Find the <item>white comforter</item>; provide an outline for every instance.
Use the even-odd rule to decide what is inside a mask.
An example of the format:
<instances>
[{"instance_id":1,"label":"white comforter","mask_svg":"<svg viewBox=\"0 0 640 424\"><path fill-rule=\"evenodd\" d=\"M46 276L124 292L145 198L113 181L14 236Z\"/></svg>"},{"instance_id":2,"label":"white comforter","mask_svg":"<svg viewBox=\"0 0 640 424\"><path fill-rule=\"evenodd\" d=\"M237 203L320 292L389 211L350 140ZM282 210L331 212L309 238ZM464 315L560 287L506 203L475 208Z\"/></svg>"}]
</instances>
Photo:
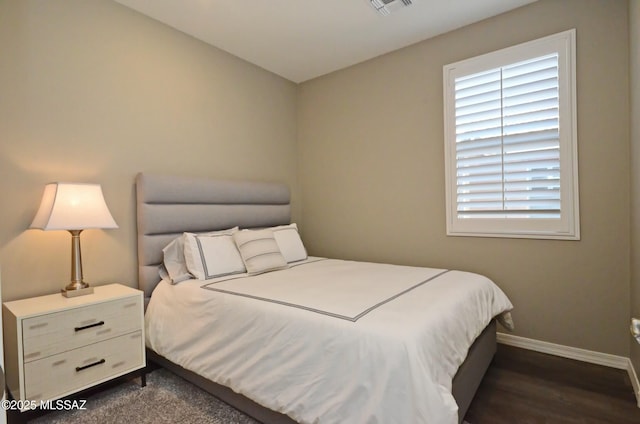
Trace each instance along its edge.
<instances>
[{"instance_id":1,"label":"white comforter","mask_svg":"<svg viewBox=\"0 0 640 424\"><path fill-rule=\"evenodd\" d=\"M147 345L162 356L213 381L226 386L273 410L286 414L302 423L431 423L438 424L457 423L457 406L451 394L452 379L472 343L492 318L512 309L511 303L500 289L484 276L464 272L314 258L288 269L249 277L245 274L205 281L191 280L174 285L162 281L154 291L146 313Z\"/></svg>"}]
</instances>

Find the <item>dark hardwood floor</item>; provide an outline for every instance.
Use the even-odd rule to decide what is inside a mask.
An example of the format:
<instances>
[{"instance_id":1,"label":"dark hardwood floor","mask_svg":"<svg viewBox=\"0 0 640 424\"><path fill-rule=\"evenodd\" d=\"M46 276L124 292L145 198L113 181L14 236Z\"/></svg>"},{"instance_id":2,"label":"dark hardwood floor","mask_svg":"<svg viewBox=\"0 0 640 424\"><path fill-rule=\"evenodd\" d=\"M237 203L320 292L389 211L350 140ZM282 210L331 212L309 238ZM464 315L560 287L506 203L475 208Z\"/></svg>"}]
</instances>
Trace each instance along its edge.
<instances>
[{"instance_id":1,"label":"dark hardwood floor","mask_svg":"<svg viewBox=\"0 0 640 424\"><path fill-rule=\"evenodd\" d=\"M615 424L640 423L640 413L627 371L609 368L499 344L496 355L464 419L470 424L584 424L608 423Z\"/></svg>"}]
</instances>

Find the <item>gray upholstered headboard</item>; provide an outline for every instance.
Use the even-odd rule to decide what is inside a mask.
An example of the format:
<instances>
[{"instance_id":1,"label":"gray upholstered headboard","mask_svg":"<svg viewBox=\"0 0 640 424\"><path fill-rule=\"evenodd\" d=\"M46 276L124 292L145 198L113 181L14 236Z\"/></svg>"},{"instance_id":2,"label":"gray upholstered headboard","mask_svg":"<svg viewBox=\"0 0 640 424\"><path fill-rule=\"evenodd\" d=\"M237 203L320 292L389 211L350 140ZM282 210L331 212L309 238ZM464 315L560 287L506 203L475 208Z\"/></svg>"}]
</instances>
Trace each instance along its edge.
<instances>
[{"instance_id":1,"label":"gray upholstered headboard","mask_svg":"<svg viewBox=\"0 0 640 424\"><path fill-rule=\"evenodd\" d=\"M143 291L147 300L160 280L158 268L163 259L162 249L174 238L184 232L201 232L225 229L237 226L244 228L254 228L288 224L290 220L290 193L287 185L276 183L214 180L214 179L160 175L153 175L141 173L136 176L137 216L137 234L139 277L138 286Z\"/></svg>"}]
</instances>

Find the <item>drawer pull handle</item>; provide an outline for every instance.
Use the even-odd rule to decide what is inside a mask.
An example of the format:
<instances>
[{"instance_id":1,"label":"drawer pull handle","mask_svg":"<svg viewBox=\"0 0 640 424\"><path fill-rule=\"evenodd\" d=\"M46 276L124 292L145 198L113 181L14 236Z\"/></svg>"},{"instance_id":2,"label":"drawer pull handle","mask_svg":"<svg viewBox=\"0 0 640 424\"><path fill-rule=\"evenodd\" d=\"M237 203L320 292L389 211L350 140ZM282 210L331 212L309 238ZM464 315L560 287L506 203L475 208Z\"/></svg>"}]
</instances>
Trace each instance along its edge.
<instances>
[{"instance_id":1,"label":"drawer pull handle","mask_svg":"<svg viewBox=\"0 0 640 424\"><path fill-rule=\"evenodd\" d=\"M24 355L24 359L29 359L40 356L41 354L41 352L39 350L38 352L34 352L29 354Z\"/></svg>"},{"instance_id":2,"label":"drawer pull handle","mask_svg":"<svg viewBox=\"0 0 640 424\"><path fill-rule=\"evenodd\" d=\"M104 325L105 323L104 321L100 321L95 323L79 327L75 327L74 330L77 332L87 329Z\"/></svg>"},{"instance_id":3,"label":"drawer pull handle","mask_svg":"<svg viewBox=\"0 0 640 424\"><path fill-rule=\"evenodd\" d=\"M90 364L78 367L76 367L76 372L79 372L86 369L102 364L106 362L105 358Z\"/></svg>"},{"instance_id":4,"label":"drawer pull handle","mask_svg":"<svg viewBox=\"0 0 640 424\"><path fill-rule=\"evenodd\" d=\"M33 330L45 327L48 325L48 322L44 322L43 323L35 324L28 327L30 328L28 329Z\"/></svg>"}]
</instances>

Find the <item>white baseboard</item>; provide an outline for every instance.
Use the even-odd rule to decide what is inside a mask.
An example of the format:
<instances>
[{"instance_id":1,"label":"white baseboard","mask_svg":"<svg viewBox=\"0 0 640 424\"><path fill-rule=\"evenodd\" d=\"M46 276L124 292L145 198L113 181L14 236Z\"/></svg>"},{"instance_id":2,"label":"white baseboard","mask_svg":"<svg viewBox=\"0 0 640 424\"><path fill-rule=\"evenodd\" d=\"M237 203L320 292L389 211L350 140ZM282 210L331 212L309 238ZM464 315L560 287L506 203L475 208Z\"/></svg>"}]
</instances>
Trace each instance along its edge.
<instances>
[{"instance_id":1,"label":"white baseboard","mask_svg":"<svg viewBox=\"0 0 640 424\"><path fill-rule=\"evenodd\" d=\"M633 364L629 358L628 367L628 371L631 382L636 396L637 402L638 407L640 408L640 382L633 366Z\"/></svg>"},{"instance_id":2,"label":"white baseboard","mask_svg":"<svg viewBox=\"0 0 640 424\"><path fill-rule=\"evenodd\" d=\"M503 344L522 348L548 354L595 364L602 365L618 369L628 369L629 358L577 348L527 338L498 332L497 337L498 342Z\"/></svg>"},{"instance_id":3,"label":"white baseboard","mask_svg":"<svg viewBox=\"0 0 640 424\"><path fill-rule=\"evenodd\" d=\"M640 409L640 382L630 359L625 357L593 351L526 338L498 332L497 337L498 343L522 348L539 352L599 365L625 370L628 372L635 394L638 406Z\"/></svg>"}]
</instances>

